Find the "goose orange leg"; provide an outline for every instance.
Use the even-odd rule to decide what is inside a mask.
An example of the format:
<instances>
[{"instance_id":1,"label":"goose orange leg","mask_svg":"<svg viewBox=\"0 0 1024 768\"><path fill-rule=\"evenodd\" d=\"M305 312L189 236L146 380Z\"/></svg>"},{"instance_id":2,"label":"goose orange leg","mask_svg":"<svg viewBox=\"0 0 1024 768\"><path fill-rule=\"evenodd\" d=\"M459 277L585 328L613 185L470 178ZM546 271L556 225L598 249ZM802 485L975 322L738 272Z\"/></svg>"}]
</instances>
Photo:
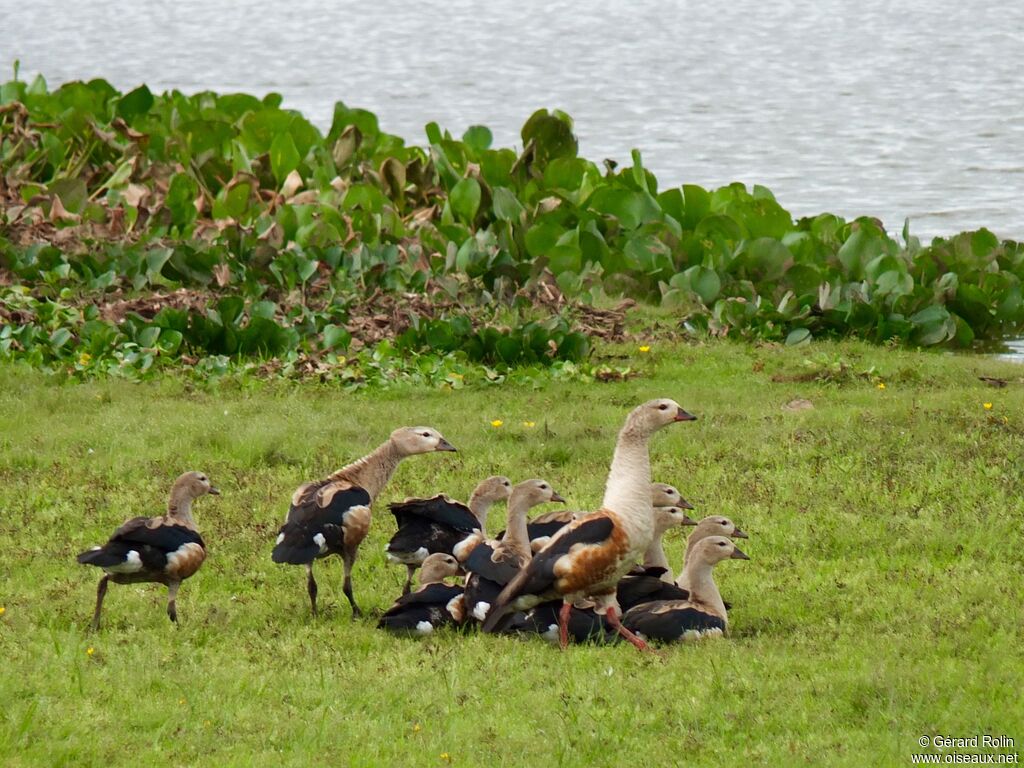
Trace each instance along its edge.
<instances>
[{"instance_id":1,"label":"goose orange leg","mask_svg":"<svg viewBox=\"0 0 1024 768\"><path fill-rule=\"evenodd\" d=\"M608 622L616 631L621 636L641 651L645 651L654 652L652 648L643 640L622 625L617 615L616 609L612 607L607 608L606 617Z\"/></svg>"},{"instance_id":2,"label":"goose orange leg","mask_svg":"<svg viewBox=\"0 0 1024 768\"><path fill-rule=\"evenodd\" d=\"M568 645L568 624L572 608L572 603L564 601L559 613L559 641L560 649L564 651Z\"/></svg>"}]
</instances>

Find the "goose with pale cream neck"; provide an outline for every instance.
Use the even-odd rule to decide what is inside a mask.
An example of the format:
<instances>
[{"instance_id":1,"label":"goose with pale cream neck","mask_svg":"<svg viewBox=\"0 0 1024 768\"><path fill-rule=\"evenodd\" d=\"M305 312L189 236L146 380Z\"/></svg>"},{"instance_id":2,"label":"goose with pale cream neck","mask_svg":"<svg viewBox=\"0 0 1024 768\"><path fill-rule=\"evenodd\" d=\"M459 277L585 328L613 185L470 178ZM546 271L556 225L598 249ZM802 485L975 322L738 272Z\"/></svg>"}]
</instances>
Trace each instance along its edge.
<instances>
[{"instance_id":1,"label":"goose with pale cream neck","mask_svg":"<svg viewBox=\"0 0 1024 768\"><path fill-rule=\"evenodd\" d=\"M653 540L655 527L651 497L651 476L649 441L655 432L671 423L696 419L671 399L656 399L640 405L629 414L619 434L608 476L602 509L574 521L561 530L502 591L483 625L484 631L498 631L508 610L524 610L548 600L562 598L563 604L559 614L560 644L563 648L568 644L567 623L574 601L588 597L595 601L597 613L606 615L609 625L641 650L648 646L620 624L614 591L620 579L645 552Z\"/></svg>"},{"instance_id":2,"label":"goose with pale cream neck","mask_svg":"<svg viewBox=\"0 0 1024 768\"><path fill-rule=\"evenodd\" d=\"M167 615L172 622L177 622L176 597L181 583L196 573L206 558L205 544L197 529L191 513L191 505L197 499L207 494L220 495L204 473L192 471L180 475L173 484L169 497L167 514L159 517L136 517L119 527L104 546L91 549L78 555L77 562L100 567L106 574L100 579L92 624L93 630L98 630L103 602L110 581L121 584L151 582L165 584L168 589Z\"/></svg>"},{"instance_id":3,"label":"goose with pale cream neck","mask_svg":"<svg viewBox=\"0 0 1024 768\"><path fill-rule=\"evenodd\" d=\"M429 427L403 427L392 432L390 438L369 454L337 471L323 480L304 484L295 491L285 523L280 531L271 556L274 562L306 566L307 586L313 617L317 615L317 586L313 573L314 560L336 554L342 557L344 568L343 591L351 606L354 619L362 614L353 596L351 574L359 546L368 533L371 519L370 506L383 489L403 459L413 455L456 450L438 431Z\"/></svg>"}]
</instances>

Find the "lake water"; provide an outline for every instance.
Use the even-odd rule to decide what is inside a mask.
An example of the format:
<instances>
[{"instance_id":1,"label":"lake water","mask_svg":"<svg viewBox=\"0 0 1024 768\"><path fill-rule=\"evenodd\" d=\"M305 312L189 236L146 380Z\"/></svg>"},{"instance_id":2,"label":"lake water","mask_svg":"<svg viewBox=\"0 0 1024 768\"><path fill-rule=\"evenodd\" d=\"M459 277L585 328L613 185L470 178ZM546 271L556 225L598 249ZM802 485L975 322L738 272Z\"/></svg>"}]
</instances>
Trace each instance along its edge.
<instances>
[{"instance_id":1,"label":"lake water","mask_svg":"<svg viewBox=\"0 0 1024 768\"><path fill-rule=\"evenodd\" d=\"M639 147L662 186L691 182L713 187L736 180L767 185L796 216L823 212L877 216L893 232L910 216L913 233L925 236L987 226L1001 237L1024 238L1021 200L1024 195L1024 3L1013 1L910 0L900 3L866 0L679 2L668 0L513 1L377 2L226 0L132 1L0 0L0 67L21 59L23 76L43 72L52 86L67 80L104 77L123 89L145 82L155 89L281 92L289 105L326 128L336 99L377 112L385 130L422 144L424 124L433 120L457 134L474 122L490 126L499 145L514 145L524 119L538 107L562 108L574 116L583 154L596 161L609 157L628 162L631 147Z\"/></svg>"}]
</instances>

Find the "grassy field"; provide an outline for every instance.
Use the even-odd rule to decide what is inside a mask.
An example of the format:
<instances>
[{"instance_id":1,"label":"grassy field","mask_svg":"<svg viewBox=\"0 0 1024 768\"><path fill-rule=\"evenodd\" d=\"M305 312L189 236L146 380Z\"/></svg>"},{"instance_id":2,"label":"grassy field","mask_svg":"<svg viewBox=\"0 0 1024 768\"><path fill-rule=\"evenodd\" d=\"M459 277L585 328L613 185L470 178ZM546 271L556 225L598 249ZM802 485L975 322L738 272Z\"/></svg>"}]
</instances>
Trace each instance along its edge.
<instances>
[{"instance_id":1,"label":"grassy field","mask_svg":"<svg viewBox=\"0 0 1024 768\"><path fill-rule=\"evenodd\" d=\"M347 396L331 388L281 383L194 390L177 380L137 385L109 381L61 387L22 369L0 368L0 703L0 762L6 765L574 765L908 765L922 734L1003 734L1024 742L1022 568L1024 368L983 358L895 351L855 344L820 344L796 350L721 344L668 347L655 344L649 353L620 349L645 375L619 384L568 383L455 391L396 390ZM319 566L323 616L311 621L301 568L272 565L269 550L295 485L331 471L377 445L395 425L422 423L438 427L461 451L405 461L381 501L445 491L461 498L485 474L546 478L579 509L599 502L616 431L629 407L652 396L672 396L701 419L664 430L652 443L655 478L678 486L702 514L725 513L750 533L749 562L725 562L716 573L725 598L733 603L731 640L668 648L664 660L640 655L628 646L557 648L504 637L443 635L421 642L396 639L374 629L376 617L399 592L405 570L385 564L382 549L395 526L382 503L354 574L356 597L371 616L354 624L340 588L340 559ZM165 619L163 587L112 586L102 631L87 632L99 572L74 563L78 551L101 542L128 516L160 512L171 480L186 468L207 471L224 495L199 501L195 514L212 556L178 597L179 628ZM980 374L1010 380L1001 390L978 380ZM813 410L788 410L797 397L811 401ZM667 548L678 560L683 540L675 536Z\"/></svg>"}]
</instances>

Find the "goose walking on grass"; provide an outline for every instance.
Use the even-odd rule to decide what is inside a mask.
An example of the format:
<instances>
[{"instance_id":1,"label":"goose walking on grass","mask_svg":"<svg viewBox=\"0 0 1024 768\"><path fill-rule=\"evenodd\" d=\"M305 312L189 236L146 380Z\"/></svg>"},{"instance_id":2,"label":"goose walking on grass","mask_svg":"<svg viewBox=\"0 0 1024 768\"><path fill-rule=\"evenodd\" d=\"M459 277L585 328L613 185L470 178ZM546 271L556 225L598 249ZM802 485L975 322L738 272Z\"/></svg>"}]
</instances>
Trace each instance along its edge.
<instances>
[{"instance_id":1,"label":"goose walking on grass","mask_svg":"<svg viewBox=\"0 0 1024 768\"><path fill-rule=\"evenodd\" d=\"M395 430L386 441L371 453L339 470L323 480L304 484L294 492L285 523L281 529L272 553L273 562L305 566L307 573L307 586L313 617L317 615L317 585L313 573L313 564L316 559L335 554L342 556L344 568L343 591L351 606L354 619L362 615L353 596L351 574L359 546L368 533L371 520L370 506L388 482L402 459L412 455L456 450L437 430L427 427L404 427Z\"/></svg>"},{"instance_id":2,"label":"goose walking on grass","mask_svg":"<svg viewBox=\"0 0 1024 768\"><path fill-rule=\"evenodd\" d=\"M195 574L205 560L206 550L191 513L192 502L207 494L220 495L203 472L185 472L175 480L170 493L167 514L157 517L136 517L123 524L102 547L95 547L78 555L78 563L97 566L105 572L98 585L92 628L98 631L103 601L110 581L121 584L151 582L165 584L168 589L167 615L172 622L177 622L176 598L181 582Z\"/></svg>"},{"instance_id":3,"label":"goose walking on grass","mask_svg":"<svg viewBox=\"0 0 1024 768\"><path fill-rule=\"evenodd\" d=\"M598 614L605 614L610 625L626 639L642 650L648 646L620 624L615 596L616 584L649 547L654 537L649 442L655 432L671 423L696 419L671 399L658 399L641 404L629 414L619 434L607 481L602 509L574 521L559 532L502 591L483 625L484 631L498 631L508 610L524 610L548 600L562 598L563 604L559 613L560 644L564 649L568 642L568 620L574 601L587 598L594 600Z\"/></svg>"},{"instance_id":4,"label":"goose walking on grass","mask_svg":"<svg viewBox=\"0 0 1024 768\"><path fill-rule=\"evenodd\" d=\"M737 548L732 540L724 536L712 536L703 539L696 544L687 559L684 572L689 594L688 598L682 599L647 602L630 609L622 617L622 624L642 639L653 639L668 642L705 637L719 637L726 633L728 628L727 610L712 574L715 565L726 559L750 559L747 555Z\"/></svg>"},{"instance_id":5,"label":"goose walking on grass","mask_svg":"<svg viewBox=\"0 0 1024 768\"><path fill-rule=\"evenodd\" d=\"M509 478L502 476L492 476L480 483L471 495L468 506L442 495L426 499L410 499L388 505L399 529L384 548L388 562L403 564L407 567L407 579L403 588L403 594L408 594L415 571L429 554L436 553L452 553L457 544L476 531L486 532L486 518L493 503L508 499L512 487Z\"/></svg>"},{"instance_id":6,"label":"goose walking on grass","mask_svg":"<svg viewBox=\"0 0 1024 768\"><path fill-rule=\"evenodd\" d=\"M530 560L532 553L527 532L526 520L530 507L545 503L566 501L545 481L540 479L530 479L517 484L513 487L509 500L508 511L508 531L501 541L480 542L464 562L464 568L468 572L464 598L467 610L478 621L484 620L491 605L504 586L509 583Z\"/></svg>"},{"instance_id":7,"label":"goose walking on grass","mask_svg":"<svg viewBox=\"0 0 1024 768\"><path fill-rule=\"evenodd\" d=\"M378 628L401 634L427 635L443 626L461 624L465 617L462 600L463 586L446 584L443 579L456 575L459 571L459 565L454 556L446 553L434 553L424 559L420 572L420 588L413 592L403 594L383 615L377 624Z\"/></svg>"}]
</instances>

